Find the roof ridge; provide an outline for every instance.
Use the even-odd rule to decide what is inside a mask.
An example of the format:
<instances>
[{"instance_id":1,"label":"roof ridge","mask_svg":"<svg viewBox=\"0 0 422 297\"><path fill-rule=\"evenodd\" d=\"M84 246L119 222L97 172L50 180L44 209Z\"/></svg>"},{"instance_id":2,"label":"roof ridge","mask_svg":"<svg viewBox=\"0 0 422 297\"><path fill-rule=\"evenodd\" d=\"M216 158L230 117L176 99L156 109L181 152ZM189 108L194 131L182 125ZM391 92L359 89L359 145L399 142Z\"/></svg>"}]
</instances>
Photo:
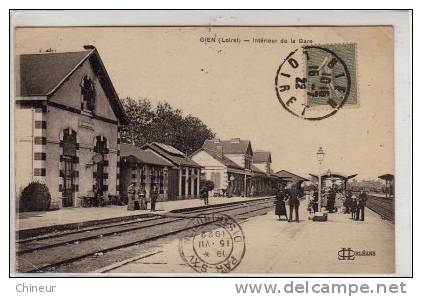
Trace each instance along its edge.
<instances>
[{"instance_id":1,"label":"roof ridge","mask_svg":"<svg viewBox=\"0 0 422 297\"><path fill-rule=\"evenodd\" d=\"M26 53L18 54L18 56L38 55L45 55L62 54L80 53L87 52L89 52L93 50L94 49L91 49L87 50L75 51L57 52L42 52L30 53Z\"/></svg>"}]
</instances>

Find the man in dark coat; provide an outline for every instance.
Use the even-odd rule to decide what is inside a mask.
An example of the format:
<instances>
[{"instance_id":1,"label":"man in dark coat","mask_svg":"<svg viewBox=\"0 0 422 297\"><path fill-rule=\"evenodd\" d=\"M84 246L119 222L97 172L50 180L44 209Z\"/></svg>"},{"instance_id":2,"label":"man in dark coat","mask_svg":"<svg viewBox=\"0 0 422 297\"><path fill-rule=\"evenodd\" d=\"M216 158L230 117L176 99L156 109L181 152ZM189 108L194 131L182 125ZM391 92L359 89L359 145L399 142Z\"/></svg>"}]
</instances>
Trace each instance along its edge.
<instances>
[{"instance_id":1,"label":"man in dark coat","mask_svg":"<svg viewBox=\"0 0 422 297\"><path fill-rule=\"evenodd\" d=\"M336 193L334 187L329 190L327 200L327 209L330 213L334 212L334 207L335 203Z\"/></svg>"},{"instance_id":2,"label":"man in dark coat","mask_svg":"<svg viewBox=\"0 0 422 297\"><path fill-rule=\"evenodd\" d=\"M289 190L289 196L288 200L289 208L289 221L290 223L293 219L293 209L295 213L295 220L298 224L299 220L299 213L298 215L300 202L299 200L300 194L300 184L298 183L293 183L295 184L291 184L291 188Z\"/></svg>"},{"instance_id":3,"label":"man in dark coat","mask_svg":"<svg viewBox=\"0 0 422 297\"><path fill-rule=\"evenodd\" d=\"M348 214L351 212L352 194L352 193L349 189L346 194L346 197L344 202L345 212L343 213Z\"/></svg>"},{"instance_id":4,"label":"man in dark coat","mask_svg":"<svg viewBox=\"0 0 422 297\"><path fill-rule=\"evenodd\" d=\"M200 197L204 200L204 204L207 205L208 205L209 201L208 200L209 193L208 195L208 189L204 184L200 190Z\"/></svg>"},{"instance_id":5,"label":"man in dark coat","mask_svg":"<svg viewBox=\"0 0 422 297\"><path fill-rule=\"evenodd\" d=\"M362 190L361 189L359 196L358 195L357 212L357 220L365 221L363 220L365 219L364 212L366 204L368 198L366 193Z\"/></svg>"}]
</instances>

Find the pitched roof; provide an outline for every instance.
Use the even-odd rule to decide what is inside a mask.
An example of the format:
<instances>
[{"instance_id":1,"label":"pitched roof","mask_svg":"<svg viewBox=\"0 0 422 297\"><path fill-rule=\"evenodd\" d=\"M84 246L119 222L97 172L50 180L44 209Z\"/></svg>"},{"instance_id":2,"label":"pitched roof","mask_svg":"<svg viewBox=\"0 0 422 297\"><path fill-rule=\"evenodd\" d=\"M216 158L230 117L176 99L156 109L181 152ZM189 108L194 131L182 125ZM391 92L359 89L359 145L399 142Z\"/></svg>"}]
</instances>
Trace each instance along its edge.
<instances>
[{"instance_id":1,"label":"pitched roof","mask_svg":"<svg viewBox=\"0 0 422 297\"><path fill-rule=\"evenodd\" d=\"M230 140L221 140L217 139L205 140L203 147L204 148L209 149L207 148L213 149L215 150L217 146L222 145L224 154L244 154L248 152L248 150L250 150L252 154L251 146L251 142L248 140L241 140L238 138L234 138Z\"/></svg>"},{"instance_id":2,"label":"pitched roof","mask_svg":"<svg viewBox=\"0 0 422 297\"><path fill-rule=\"evenodd\" d=\"M281 170L277 172L276 171L275 175L282 178L291 179L302 181L306 181L309 180L300 176L285 170Z\"/></svg>"},{"instance_id":3,"label":"pitched roof","mask_svg":"<svg viewBox=\"0 0 422 297\"><path fill-rule=\"evenodd\" d=\"M255 173L266 175L266 172L263 171L257 167L253 165L251 165L251 171Z\"/></svg>"},{"instance_id":4,"label":"pitched roof","mask_svg":"<svg viewBox=\"0 0 422 297\"><path fill-rule=\"evenodd\" d=\"M219 161L228 167L238 169L244 169L244 168L240 166L230 159L224 156L220 156L217 151L209 147L207 148L203 148L199 149L202 150L206 152L212 156L215 159Z\"/></svg>"},{"instance_id":5,"label":"pitched roof","mask_svg":"<svg viewBox=\"0 0 422 297\"><path fill-rule=\"evenodd\" d=\"M253 162L256 163L261 163L272 162L271 157L271 153L268 151L254 151L253 154Z\"/></svg>"},{"instance_id":6,"label":"pitched roof","mask_svg":"<svg viewBox=\"0 0 422 297\"><path fill-rule=\"evenodd\" d=\"M146 149L149 148L168 160L172 162L174 165L179 166L184 166L200 168L203 167L184 155L183 153L171 146L160 143L154 142L153 143L149 143L142 146L142 149Z\"/></svg>"},{"instance_id":7,"label":"pitched roof","mask_svg":"<svg viewBox=\"0 0 422 297\"><path fill-rule=\"evenodd\" d=\"M163 144L165 143L153 142L154 145L158 146L162 149L168 152L169 153L177 156L186 157L186 155L184 153L169 145Z\"/></svg>"},{"instance_id":8,"label":"pitched roof","mask_svg":"<svg viewBox=\"0 0 422 297\"><path fill-rule=\"evenodd\" d=\"M16 95L18 98L27 97L51 96L88 58L93 65L94 71L96 71L100 79L101 84L106 94L110 101L110 105L117 116L123 123L129 122L109 76L101 59L97 50L93 47L88 50L75 52L50 53L34 54L25 54L17 56L18 62L16 74Z\"/></svg>"},{"instance_id":9,"label":"pitched roof","mask_svg":"<svg viewBox=\"0 0 422 297\"><path fill-rule=\"evenodd\" d=\"M71 73L72 73L75 68L90 55L92 51L82 51L78 52L53 53L33 54L25 54L20 56L20 87L16 92L21 96L46 96L53 92L56 87L60 85L61 81Z\"/></svg>"},{"instance_id":10,"label":"pitched roof","mask_svg":"<svg viewBox=\"0 0 422 297\"><path fill-rule=\"evenodd\" d=\"M142 150L142 149L134 145L128 144L121 144L120 147L120 155L123 157L130 157L130 156L134 157L137 161L141 163L162 166L172 166L172 163L164 159L149 151Z\"/></svg>"}]
</instances>

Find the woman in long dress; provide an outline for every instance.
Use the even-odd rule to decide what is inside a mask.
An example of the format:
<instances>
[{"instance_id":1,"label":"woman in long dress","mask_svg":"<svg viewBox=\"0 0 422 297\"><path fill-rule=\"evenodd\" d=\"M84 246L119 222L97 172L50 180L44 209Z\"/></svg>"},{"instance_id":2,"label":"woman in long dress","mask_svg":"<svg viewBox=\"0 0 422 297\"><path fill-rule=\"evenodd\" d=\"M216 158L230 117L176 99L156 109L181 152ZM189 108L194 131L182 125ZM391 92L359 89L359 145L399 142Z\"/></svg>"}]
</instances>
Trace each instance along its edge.
<instances>
[{"instance_id":1,"label":"woman in long dress","mask_svg":"<svg viewBox=\"0 0 422 297\"><path fill-rule=\"evenodd\" d=\"M276 214L279 218L279 220L281 220L281 216L285 216L286 217L286 221L288 220L287 213L285 205L285 203L288 199L287 194L288 193L284 191L280 189L279 189L276 194L276 198L275 205L276 205L275 210L275 216Z\"/></svg>"}]
</instances>

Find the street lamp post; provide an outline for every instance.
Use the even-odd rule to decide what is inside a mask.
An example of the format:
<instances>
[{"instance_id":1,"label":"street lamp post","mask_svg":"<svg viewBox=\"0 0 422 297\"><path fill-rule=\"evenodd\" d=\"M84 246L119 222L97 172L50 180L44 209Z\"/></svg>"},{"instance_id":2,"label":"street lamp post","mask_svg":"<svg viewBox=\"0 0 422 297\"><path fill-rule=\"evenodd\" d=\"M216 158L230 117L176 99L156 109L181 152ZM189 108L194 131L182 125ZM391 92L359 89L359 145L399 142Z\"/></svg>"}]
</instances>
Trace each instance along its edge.
<instances>
[{"instance_id":1,"label":"street lamp post","mask_svg":"<svg viewBox=\"0 0 422 297\"><path fill-rule=\"evenodd\" d=\"M319 164L318 177L318 210L320 213L321 209L321 185L322 181L321 172L321 166L324 159L325 153L322 148L320 146L317 152L317 159Z\"/></svg>"}]
</instances>

